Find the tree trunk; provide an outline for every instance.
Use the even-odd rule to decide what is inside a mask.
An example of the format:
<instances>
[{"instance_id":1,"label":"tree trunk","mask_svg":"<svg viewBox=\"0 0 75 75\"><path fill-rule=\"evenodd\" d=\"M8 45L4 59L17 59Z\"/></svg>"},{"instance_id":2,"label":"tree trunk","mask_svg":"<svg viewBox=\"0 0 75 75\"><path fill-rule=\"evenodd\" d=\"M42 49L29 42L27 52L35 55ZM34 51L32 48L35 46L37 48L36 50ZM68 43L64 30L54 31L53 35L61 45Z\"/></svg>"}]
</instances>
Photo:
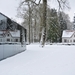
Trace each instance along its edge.
<instances>
[{"instance_id":1,"label":"tree trunk","mask_svg":"<svg viewBox=\"0 0 75 75\"><path fill-rule=\"evenodd\" d=\"M47 8L47 0L43 0L43 22L42 26L43 24L42 32L41 41L42 47L44 47L46 39L46 20Z\"/></svg>"},{"instance_id":2,"label":"tree trunk","mask_svg":"<svg viewBox=\"0 0 75 75\"><path fill-rule=\"evenodd\" d=\"M31 41L30 42L30 37L31 25L31 11L30 4L28 2L29 12L29 45Z\"/></svg>"},{"instance_id":3,"label":"tree trunk","mask_svg":"<svg viewBox=\"0 0 75 75\"><path fill-rule=\"evenodd\" d=\"M36 19L35 17L35 21L34 30L34 42L36 42Z\"/></svg>"},{"instance_id":4,"label":"tree trunk","mask_svg":"<svg viewBox=\"0 0 75 75\"><path fill-rule=\"evenodd\" d=\"M40 43L42 32L42 18L40 22L40 26L39 37L39 41Z\"/></svg>"}]
</instances>

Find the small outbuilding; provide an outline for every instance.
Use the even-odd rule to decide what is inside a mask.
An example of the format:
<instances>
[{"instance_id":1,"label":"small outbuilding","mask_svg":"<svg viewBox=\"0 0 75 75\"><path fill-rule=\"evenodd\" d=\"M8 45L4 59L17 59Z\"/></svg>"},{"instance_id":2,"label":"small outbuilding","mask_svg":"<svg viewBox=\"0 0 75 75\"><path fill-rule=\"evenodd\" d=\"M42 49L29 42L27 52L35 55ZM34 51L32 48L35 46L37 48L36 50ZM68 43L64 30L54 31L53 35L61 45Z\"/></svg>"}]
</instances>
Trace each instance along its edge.
<instances>
[{"instance_id":1,"label":"small outbuilding","mask_svg":"<svg viewBox=\"0 0 75 75\"><path fill-rule=\"evenodd\" d=\"M62 43L75 43L75 30L64 30L62 36Z\"/></svg>"}]
</instances>

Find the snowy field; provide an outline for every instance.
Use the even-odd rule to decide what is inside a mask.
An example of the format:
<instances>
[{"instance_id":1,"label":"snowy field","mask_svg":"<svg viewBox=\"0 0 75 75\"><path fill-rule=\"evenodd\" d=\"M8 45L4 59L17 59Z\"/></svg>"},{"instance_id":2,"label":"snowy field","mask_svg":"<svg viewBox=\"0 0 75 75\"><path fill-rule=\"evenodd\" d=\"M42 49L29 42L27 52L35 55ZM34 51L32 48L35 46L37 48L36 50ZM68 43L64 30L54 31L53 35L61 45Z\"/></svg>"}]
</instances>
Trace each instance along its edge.
<instances>
[{"instance_id":1,"label":"snowy field","mask_svg":"<svg viewBox=\"0 0 75 75\"><path fill-rule=\"evenodd\" d=\"M1 61L0 62L0 75L75 75L75 46L73 45L70 46L66 45L68 46L62 45L47 45L43 48L39 47L39 45L35 44L37 45L33 45L33 44L31 45L27 45L27 49L26 51L21 53L14 56Z\"/></svg>"}]
</instances>

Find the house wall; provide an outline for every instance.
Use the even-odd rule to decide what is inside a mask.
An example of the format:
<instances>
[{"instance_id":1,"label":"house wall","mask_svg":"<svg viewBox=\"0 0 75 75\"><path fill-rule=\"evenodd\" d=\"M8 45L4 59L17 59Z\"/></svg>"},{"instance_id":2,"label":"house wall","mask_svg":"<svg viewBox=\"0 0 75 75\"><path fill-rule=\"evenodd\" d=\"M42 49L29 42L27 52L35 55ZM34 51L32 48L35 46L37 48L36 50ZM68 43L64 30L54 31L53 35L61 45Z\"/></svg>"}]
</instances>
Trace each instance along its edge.
<instances>
[{"instance_id":1,"label":"house wall","mask_svg":"<svg viewBox=\"0 0 75 75\"><path fill-rule=\"evenodd\" d=\"M11 45L7 44L2 44L4 45L0 45L0 60L1 60L14 55L24 51L26 50L26 46L24 45L20 45L19 43L18 45L14 44L16 45L10 44Z\"/></svg>"},{"instance_id":2,"label":"house wall","mask_svg":"<svg viewBox=\"0 0 75 75\"><path fill-rule=\"evenodd\" d=\"M18 37L16 38L11 38L11 42L16 42L16 40L17 38L19 43L20 42L20 38Z\"/></svg>"},{"instance_id":3,"label":"house wall","mask_svg":"<svg viewBox=\"0 0 75 75\"><path fill-rule=\"evenodd\" d=\"M7 37L3 37L5 38L0 38L0 42L6 42L4 43L8 42L7 39L10 39L10 42L16 42L16 39L18 39L18 42L20 42L20 38L18 36L18 38Z\"/></svg>"},{"instance_id":4,"label":"house wall","mask_svg":"<svg viewBox=\"0 0 75 75\"><path fill-rule=\"evenodd\" d=\"M72 39L63 37L62 39L62 43L70 43L70 40ZM65 39L66 41L67 42L64 41Z\"/></svg>"},{"instance_id":5,"label":"house wall","mask_svg":"<svg viewBox=\"0 0 75 75\"><path fill-rule=\"evenodd\" d=\"M6 42L6 38L4 37L5 38L1 37L0 40L0 42Z\"/></svg>"},{"instance_id":6,"label":"house wall","mask_svg":"<svg viewBox=\"0 0 75 75\"><path fill-rule=\"evenodd\" d=\"M14 55L26 50L26 45L24 44L19 43L20 42L20 37L12 37L12 35L9 32L8 33L7 32L5 37L0 37L0 60L5 59L6 58ZM15 39L18 39L18 43L15 41ZM10 42L9 41L7 42L7 39L10 39ZM26 37L24 36L23 39ZM1 42L3 42L2 44ZM14 44L13 42L15 42ZM23 33L25 33L23 32ZM26 42L24 41L24 42ZM11 43L10 42L11 42Z\"/></svg>"},{"instance_id":7,"label":"house wall","mask_svg":"<svg viewBox=\"0 0 75 75\"><path fill-rule=\"evenodd\" d=\"M0 37L0 42L6 42L4 43L9 42L20 42L20 37L12 37L10 33L7 33L6 33L5 37ZM11 41L6 41L9 39ZM18 39L18 41L15 40ZM9 34L9 36L7 35Z\"/></svg>"}]
</instances>

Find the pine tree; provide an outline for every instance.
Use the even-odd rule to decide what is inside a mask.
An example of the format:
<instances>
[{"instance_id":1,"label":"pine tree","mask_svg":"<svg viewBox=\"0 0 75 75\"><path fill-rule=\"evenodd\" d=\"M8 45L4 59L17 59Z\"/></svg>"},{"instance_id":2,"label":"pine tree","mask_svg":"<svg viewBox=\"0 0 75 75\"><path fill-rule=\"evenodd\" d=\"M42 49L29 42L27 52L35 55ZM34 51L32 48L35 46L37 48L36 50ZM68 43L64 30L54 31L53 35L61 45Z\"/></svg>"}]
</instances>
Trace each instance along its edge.
<instances>
[{"instance_id":1,"label":"pine tree","mask_svg":"<svg viewBox=\"0 0 75 75\"><path fill-rule=\"evenodd\" d=\"M58 18L57 13L55 9L51 9L51 13L49 14L51 14L49 24L48 34L47 37L47 41L53 42L57 42L59 38L59 29Z\"/></svg>"},{"instance_id":2,"label":"pine tree","mask_svg":"<svg viewBox=\"0 0 75 75\"><path fill-rule=\"evenodd\" d=\"M63 30L67 29L67 24L65 20L64 21L61 11L59 17L60 29L60 42L62 42L62 34Z\"/></svg>"}]
</instances>

